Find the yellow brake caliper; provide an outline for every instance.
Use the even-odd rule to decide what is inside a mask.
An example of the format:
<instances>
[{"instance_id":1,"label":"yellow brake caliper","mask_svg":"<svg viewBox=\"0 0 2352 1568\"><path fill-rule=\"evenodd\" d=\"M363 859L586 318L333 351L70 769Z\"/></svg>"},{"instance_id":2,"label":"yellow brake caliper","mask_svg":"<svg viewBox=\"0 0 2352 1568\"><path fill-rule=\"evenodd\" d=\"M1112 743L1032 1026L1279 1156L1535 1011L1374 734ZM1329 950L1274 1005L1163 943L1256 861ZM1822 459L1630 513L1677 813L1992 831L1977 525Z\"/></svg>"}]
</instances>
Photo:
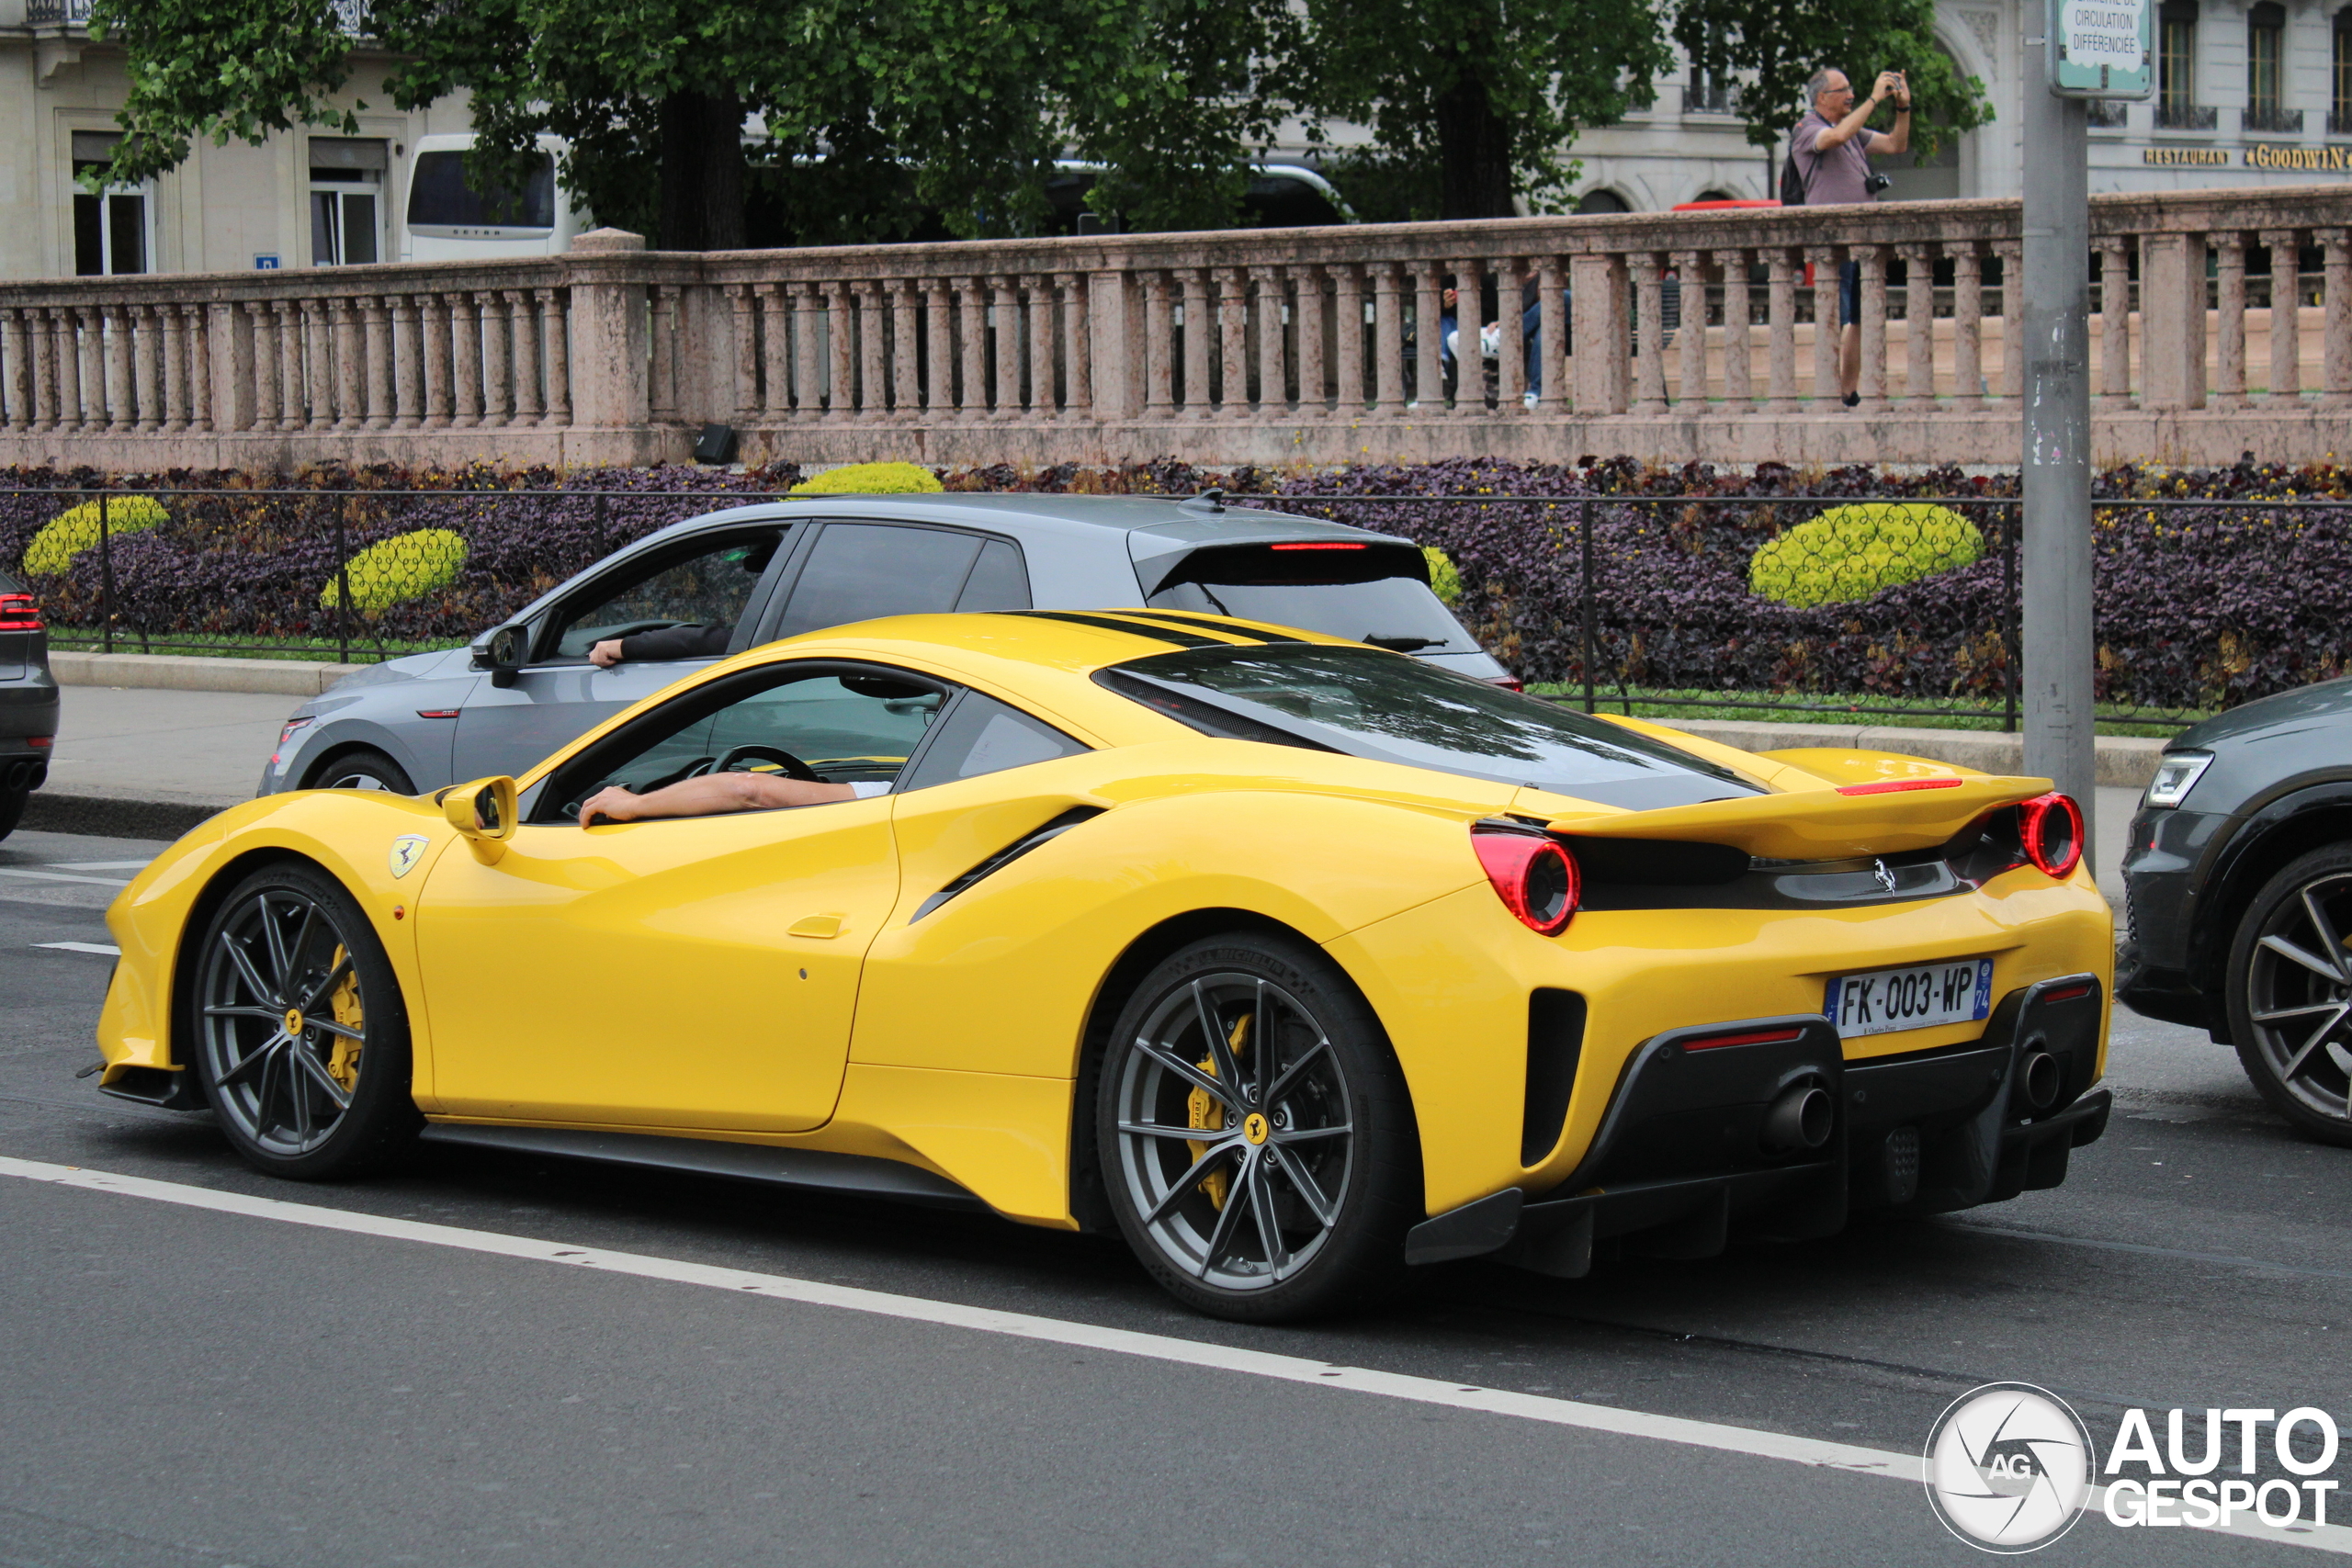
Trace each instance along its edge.
<instances>
[{"instance_id":1,"label":"yellow brake caliper","mask_svg":"<svg viewBox=\"0 0 2352 1568\"><path fill-rule=\"evenodd\" d=\"M355 972L347 972L329 998L331 1014L336 1022L356 1031L364 1030L364 1015ZM361 1046L358 1042L336 1035L326 1066L329 1074L349 1092L356 1087ZM347 951L338 945L331 962L331 968L345 964Z\"/></svg>"},{"instance_id":2,"label":"yellow brake caliper","mask_svg":"<svg viewBox=\"0 0 2352 1568\"><path fill-rule=\"evenodd\" d=\"M1188 1096L1189 1126L1206 1131L1220 1132L1226 1129L1224 1108L1205 1089L1194 1088ZM1206 1175L1200 1184L1215 1208L1222 1210L1227 1198L1230 1183L1229 1173L1221 1168ZM1244 1015L1234 1026L1228 1039L1228 1047L1238 1065L1246 1049L1252 1015ZM1195 1162L1207 1152L1207 1143L1189 1140L1187 1145ZM1213 1077L1217 1074L1213 1058L1196 1064Z\"/></svg>"}]
</instances>

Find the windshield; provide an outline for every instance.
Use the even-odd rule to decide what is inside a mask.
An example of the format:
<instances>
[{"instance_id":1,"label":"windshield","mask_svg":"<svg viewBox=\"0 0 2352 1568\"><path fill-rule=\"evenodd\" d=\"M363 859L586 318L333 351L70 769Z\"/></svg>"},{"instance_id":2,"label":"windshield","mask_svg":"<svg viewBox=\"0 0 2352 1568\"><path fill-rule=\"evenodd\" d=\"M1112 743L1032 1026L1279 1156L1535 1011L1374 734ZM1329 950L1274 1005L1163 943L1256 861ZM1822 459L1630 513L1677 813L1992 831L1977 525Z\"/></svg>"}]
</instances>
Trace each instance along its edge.
<instances>
[{"instance_id":1,"label":"windshield","mask_svg":"<svg viewBox=\"0 0 2352 1568\"><path fill-rule=\"evenodd\" d=\"M1689 753L1594 717L1423 662L1367 648L1295 645L1200 649L1141 659L1097 672L1096 681L1207 734L1283 742L1543 790L1636 810L1765 793L1760 786Z\"/></svg>"},{"instance_id":2,"label":"windshield","mask_svg":"<svg viewBox=\"0 0 2352 1568\"><path fill-rule=\"evenodd\" d=\"M412 177L407 222L413 228L465 227L506 227L551 229L555 221L555 179L552 155L537 160L524 192L476 191L466 180L461 151L423 152L415 161Z\"/></svg>"}]
</instances>

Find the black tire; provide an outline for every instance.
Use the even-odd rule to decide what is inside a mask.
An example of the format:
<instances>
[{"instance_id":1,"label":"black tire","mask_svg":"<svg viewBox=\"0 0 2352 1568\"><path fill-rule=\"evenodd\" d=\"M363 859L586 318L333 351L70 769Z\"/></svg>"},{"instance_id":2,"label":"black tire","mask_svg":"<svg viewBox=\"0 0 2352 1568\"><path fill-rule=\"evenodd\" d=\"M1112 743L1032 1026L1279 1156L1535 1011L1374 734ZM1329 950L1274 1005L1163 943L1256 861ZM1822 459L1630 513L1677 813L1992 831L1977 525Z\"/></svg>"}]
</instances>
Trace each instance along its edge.
<instances>
[{"instance_id":1,"label":"black tire","mask_svg":"<svg viewBox=\"0 0 2352 1568\"><path fill-rule=\"evenodd\" d=\"M2319 1141L2352 1147L2352 952L2345 944L2352 933L2352 842L2341 842L2309 852L2285 867L2258 892L2239 925L2229 953L2226 995L2233 1037L2247 1076L2271 1106L2301 1133Z\"/></svg>"},{"instance_id":2,"label":"black tire","mask_svg":"<svg viewBox=\"0 0 2352 1568\"><path fill-rule=\"evenodd\" d=\"M1194 1310L1237 1322L1284 1322L1375 1303L1402 1272L1404 1233L1420 1216L1419 1147L1408 1094L1377 1017L1332 963L1304 942L1243 932L1206 939L1182 949L1154 968L1122 1008L1101 1065L1094 1110L1102 1179L1122 1235L1158 1283Z\"/></svg>"},{"instance_id":3,"label":"black tire","mask_svg":"<svg viewBox=\"0 0 2352 1568\"><path fill-rule=\"evenodd\" d=\"M12 833L20 822L30 794L28 785L11 788L0 785L0 840L4 840Z\"/></svg>"},{"instance_id":4,"label":"black tire","mask_svg":"<svg viewBox=\"0 0 2352 1568\"><path fill-rule=\"evenodd\" d=\"M244 879L215 908L190 958L182 1034L217 1122L239 1154L265 1173L304 1181L349 1177L379 1168L405 1149L423 1122L413 1100L410 1036L403 998L383 949L353 897L314 865L288 862L261 869Z\"/></svg>"},{"instance_id":5,"label":"black tire","mask_svg":"<svg viewBox=\"0 0 2352 1568\"><path fill-rule=\"evenodd\" d=\"M379 750L362 747L341 753L314 774L313 788L344 788L382 791L401 795L413 795L419 793L404 769Z\"/></svg>"}]
</instances>

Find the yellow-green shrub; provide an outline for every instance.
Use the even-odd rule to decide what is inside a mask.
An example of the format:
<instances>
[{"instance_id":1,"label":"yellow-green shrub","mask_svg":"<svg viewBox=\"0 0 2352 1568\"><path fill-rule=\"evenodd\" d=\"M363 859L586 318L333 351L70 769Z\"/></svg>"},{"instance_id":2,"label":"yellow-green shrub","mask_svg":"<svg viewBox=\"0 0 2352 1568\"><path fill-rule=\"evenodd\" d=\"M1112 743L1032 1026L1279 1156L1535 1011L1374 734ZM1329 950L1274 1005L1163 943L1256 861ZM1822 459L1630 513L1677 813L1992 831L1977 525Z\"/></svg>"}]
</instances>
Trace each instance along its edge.
<instances>
[{"instance_id":1,"label":"yellow-green shrub","mask_svg":"<svg viewBox=\"0 0 2352 1568\"><path fill-rule=\"evenodd\" d=\"M344 573L348 579L351 606L363 611L378 611L421 597L453 581L467 558L467 547L461 536L449 529L429 528L405 533L367 547L347 561ZM339 583L331 578L321 591L320 604L332 610L340 604Z\"/></svg>"},{"instance_id":2,"label":"yellow-green shrub","mask_svg":"<svg viewBox=\"0 0 2352 1568\"><path fill-rule=\"evenodd\" d=\"M1422 547L1432 590L1440 601L1450 607L1457 604L1461 596L1463 584L1457 567L1442 549L1432 546Z\"/></svg>"},{"instance_id":3,"label":"yellow-green shrub","mask_svg":"<svg viewBox=\"0 0 2352 1568\"><path fill-rule=\"evenodd\" d=\"M882 462L848 465L825 471L791 488L792 494L886 494L942 492L944 487L930 470L915 464L904 462Z\"/></svg>"},{"instance_id":4,"label":"yellow-green shrub","mask_svg":"<svg viewBox=\"0 0 2352 1568\"><path fill-rule=\"evenodd\" d=\"M100 502L94 499L71 508L42 525L27 547L21 563L28 575L61 574L70 569L74 555L98 546L100 534ZM160 502L146 496L129 495L106 499L107 534L115 536L146 530L168 521L169 514Z\"/></svg>"},{"instance_id":5,"label":"yellow-green shrub","mask_svg":"<svg viewBox=\"0 0 2352 1568\"><path fill-rule=\"evenodd\" d=\"M1756 552L1749 566L1750 587L1756 593L1799 608L1864 599L1884 588L1970 564L1982 557L1984 544L1978 529L1963 516L1936 505L1872 502L1838 506L1789 530Z\"/></svg>"}]
</instances>

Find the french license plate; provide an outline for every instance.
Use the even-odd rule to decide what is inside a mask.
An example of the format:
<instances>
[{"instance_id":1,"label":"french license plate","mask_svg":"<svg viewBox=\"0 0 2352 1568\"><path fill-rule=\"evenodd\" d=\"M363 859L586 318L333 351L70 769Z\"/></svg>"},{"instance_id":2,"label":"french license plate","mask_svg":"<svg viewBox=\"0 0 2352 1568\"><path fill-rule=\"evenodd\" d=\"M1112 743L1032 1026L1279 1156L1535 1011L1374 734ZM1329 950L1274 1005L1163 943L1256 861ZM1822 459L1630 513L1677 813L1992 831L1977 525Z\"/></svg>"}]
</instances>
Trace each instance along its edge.
<instances>
[{"instance_id":1,"label":"french license plate","mask_svg":"<svg viewBox=\"0 0 2352 1568\"><path fill-rule=\"evenodd\" d=\"M1838 976L1827 982L1825 1011L1843 1039L1985 1019L1988 1015L1993 965L1991 959L1950 961Z\"/></svg>"}]
</instances>

